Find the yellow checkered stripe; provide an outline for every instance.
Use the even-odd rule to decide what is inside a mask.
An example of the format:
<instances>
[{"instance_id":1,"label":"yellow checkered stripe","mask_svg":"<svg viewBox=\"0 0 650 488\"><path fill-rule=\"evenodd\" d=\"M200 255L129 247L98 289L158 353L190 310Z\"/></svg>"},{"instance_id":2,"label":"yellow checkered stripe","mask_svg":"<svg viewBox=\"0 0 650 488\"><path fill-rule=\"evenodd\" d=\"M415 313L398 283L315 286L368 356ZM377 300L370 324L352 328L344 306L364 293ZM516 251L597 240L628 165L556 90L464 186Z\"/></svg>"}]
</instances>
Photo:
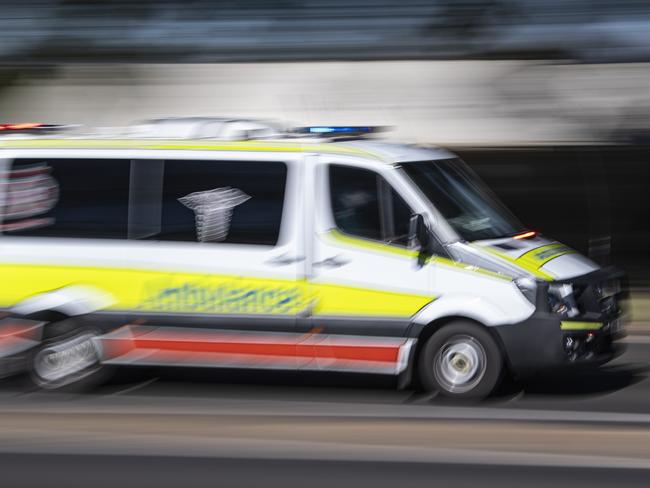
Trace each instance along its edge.
<instances>
[{"instance_id":1,"label":"yellow checkered stripe","mask_svg":"<svg viewBox=\"0 0 650 488\"><path fill-rule=\"evenodd\" d=\"M498 256L503 259L520 267L537 277L547 281L554 281L553 276L541 270L544 265L550 261L565 254L575 253L576 251L560 243L552 243L554 244L545 245L529 251L518 257L514 258L503 252L487 246L480 246L480 248Z\"/></svg>"},{"instance_id":2,"label":"yellow checkered stripe","mask_svg":"<svg viewBox=\"0 0 650 488\"><path fill-rule=\"evenodd\" d=\"M123 269L107 267L51 266L44 265L0 264L0 275L5 283L11 283L0 290L0 308L10 308L28 298L72 285L85 285L109 294L113 300L108 310L195 314L260 315L294 315L307 311L316 315L339 316L411 317L432 300L432 296L393 292L377 289L355 287L324 283L314 283L303 280L285 280L240 276L188 273L159 270Z\"/></svg>"},{"instance_id":3,"label":"yellow checkered stripe","mask_svg":"<svg viewBox=\"0 0 650 488\"><path fill-rule=\"evenodd\" d=\"M418 256L418 251L406 249L406 248L361 238L350 236L342 233L335 229L331 229L324 237L332 242L372 251L389 255L403 256L414 260ZM508 281L512 281L511 277L475 266L451 260L447 258L439 256L432 256L428 262L434 263L468 272L480 274L492 278Z\"/></svg>"},{"instance_id":4,"label":"yellow checkered stripe","mask_svg":"<svg viewBox=\"0 0 650 488\"><path fill-rule=\"evenodd\" d=\"M329 144L309 144L297 142L247 141L235 141L229 142L217 141L213 142L203 141L162 140L112 139L99 140L87 139L54 139L41 138L35 139L0 141L0 149L116 149L195 150L226 151L256 151L279 152L303 152L308 153L315 152L352 155L382 160L380 156L374 153L360 149Z\"/></svg>"}]
</instances>

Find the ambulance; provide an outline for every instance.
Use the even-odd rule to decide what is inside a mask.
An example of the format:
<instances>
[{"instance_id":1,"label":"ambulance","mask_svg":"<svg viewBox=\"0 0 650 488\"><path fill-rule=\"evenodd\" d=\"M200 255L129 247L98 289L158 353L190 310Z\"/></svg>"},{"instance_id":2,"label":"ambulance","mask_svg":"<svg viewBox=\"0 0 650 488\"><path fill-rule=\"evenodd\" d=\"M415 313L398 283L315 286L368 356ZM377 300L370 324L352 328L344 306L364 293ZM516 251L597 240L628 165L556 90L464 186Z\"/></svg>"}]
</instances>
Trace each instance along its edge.
<instances>
[{"instance_id":1,"label":"ambulance","mask_svg":"<svg viewBox=\"0 0 650 488\"><path fill-rule=\"evenodd\" d=\"M378 138L373 127L305 127L258 137L260 122L223 120L223 138L93 138L55 134L0 140L0 278L0 360L5 374L26 371L32 382L43 389L80 388L97 384L113 366L124 365L320 371L393 375L400 387L414 386L457 399L486 397L496 389L502 379L579 365L594 366L610 360L618 350L617 340L622 336L624 277L617 269L602 268L567 246L524 226L457 156L445 149L387 142Z\"/></svg>"}]
</instances>

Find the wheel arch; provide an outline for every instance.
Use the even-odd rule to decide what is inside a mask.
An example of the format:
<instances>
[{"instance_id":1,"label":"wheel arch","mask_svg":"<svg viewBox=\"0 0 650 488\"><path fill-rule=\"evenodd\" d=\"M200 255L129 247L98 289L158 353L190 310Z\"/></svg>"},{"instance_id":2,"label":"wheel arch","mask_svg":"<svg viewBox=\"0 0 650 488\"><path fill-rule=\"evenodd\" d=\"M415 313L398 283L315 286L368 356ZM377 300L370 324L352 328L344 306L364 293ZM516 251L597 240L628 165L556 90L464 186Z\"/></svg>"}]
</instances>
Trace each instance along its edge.
<instances>
[{"instance_id":1,"label":"wheel arch","mask_svg":"<svg viewBox=\"0 0 650 488\"><path fill-rule=\"evenodd\" d=\"M510 361L504 344L500 337L492 327L485 324L473 317L466 315L457 314L439 317L426 324L416 323L411 324L408 333L409 337L417 339L416 343L411 352L406 373L400 382L399 386L403 388L413 384L417 377L416 372L418 361L422 350L427 341L439 330L452 323L461 321L473 323L488 332L497 345L502 356L507 371L511 371Z\"/></svg>"},{"instance_id":2,"label":"wheel arch","mask_svg":"<svg viewBox=\"0 0 650 488\"><path fill-rule=\"evenodd\" d=\"M35 294L20 301L11 308L11 313L24 316L56 314L65 318L88 314L106 308L115 301L109 294L98 288L84 285L71 285Z\"/></svg>"}]
</instances>

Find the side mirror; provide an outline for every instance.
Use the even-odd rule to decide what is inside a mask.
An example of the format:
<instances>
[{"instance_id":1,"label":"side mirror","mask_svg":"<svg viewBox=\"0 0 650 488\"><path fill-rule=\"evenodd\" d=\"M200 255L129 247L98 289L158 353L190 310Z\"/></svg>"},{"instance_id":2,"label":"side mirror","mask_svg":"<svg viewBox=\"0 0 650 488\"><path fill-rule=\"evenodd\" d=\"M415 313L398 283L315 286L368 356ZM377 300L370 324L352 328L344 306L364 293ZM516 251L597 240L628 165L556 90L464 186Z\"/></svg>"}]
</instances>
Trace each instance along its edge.
<instances>
[{"instance_id":1,"label":"side mirror","mask_svg":"<svg viewBox=\"0 0 650 488\"><path fill-rule=\"evenodd\" d=\"M416 214L411 217L409 225L409 247L418 250L418 265L423 266L426 261L431 255L431 235L425 223L424 216L420 214Z\"/></svg>"}]
</instances>

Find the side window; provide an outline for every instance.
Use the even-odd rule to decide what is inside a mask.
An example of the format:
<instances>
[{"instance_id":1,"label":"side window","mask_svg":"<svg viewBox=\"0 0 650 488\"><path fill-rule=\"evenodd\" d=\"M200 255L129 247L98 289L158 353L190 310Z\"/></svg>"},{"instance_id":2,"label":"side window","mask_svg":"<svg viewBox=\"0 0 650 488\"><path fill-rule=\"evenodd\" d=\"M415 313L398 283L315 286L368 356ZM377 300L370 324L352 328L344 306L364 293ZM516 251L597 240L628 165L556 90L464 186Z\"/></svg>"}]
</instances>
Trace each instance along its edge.
<instances>
[{"instance_id":1,"label":"side window","mask_svg":"<svg viewBox=\"0 0 650 488\"><path fill-rule=\"evenodd\" d=\"M86 238L110 238L127 239L130 160L89 159L57 159L39 158L35 159L18 159L14 161L6 182L6 198L2 208L3 232L8 235Z\"/></svg>"},{"instance_id":2,"label":"side window","mask_svg":"<svg viewBox=\"0 0 650 488\"><path fill-rule=\"evenodd\" d=\"M276 245L279 236L284 199L287 171L286 164L279 162L168 160L164 162L164 174L162 192L162 220L159 234L151 237L160 240L199 242L218 242L269 245Z\"/></svg>"},{"instance_id":3,"label":"side window","mask_svg":"<svg viewBox=\"0 0 650 488\"><path fill-rule=\"evenodd\" d=\"M390 192L393 212L393 223L394 221L392 232L390 235L392 238L390 243L398 244L407 247L408 243L410 220L414 213L400 195L391 188Z\"/></svg>"},{"instance_id":4,"label":"side window","mask_svg":"<svg viewBox=\"0 0 650 488\"><path fill-rule=\"evenodd\" d=\"M345 233L356 236L377 240L382 240L382 232L378 186L378 175L371 171L345 166L331 165L329 172L329 179L332 210L336 226Z\"/></svg>"},{"instance_id":5,"label":"side window","mask_svg":"<svg viewBox=\"0 0 650 488\"><path fill-rule=\"evenodd\" d=\"M339 165L331 165L329 171L331 206L336 226L346 234L403 246L407 246L409 223L412 212L406 203L384 179L376 173L369 170Z\"/></svg>"}]
</instances>

